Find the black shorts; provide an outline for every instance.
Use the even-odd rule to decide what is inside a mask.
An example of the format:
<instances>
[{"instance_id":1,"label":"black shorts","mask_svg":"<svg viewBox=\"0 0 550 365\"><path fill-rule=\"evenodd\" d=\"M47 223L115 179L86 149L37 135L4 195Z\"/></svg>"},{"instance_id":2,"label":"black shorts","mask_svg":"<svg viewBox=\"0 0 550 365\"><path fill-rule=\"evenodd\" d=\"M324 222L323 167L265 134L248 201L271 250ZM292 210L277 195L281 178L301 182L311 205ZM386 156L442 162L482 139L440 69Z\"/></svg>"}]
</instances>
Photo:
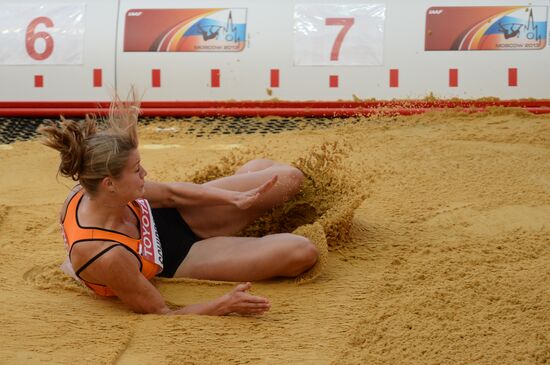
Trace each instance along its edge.
<instances>
[{"instance_id":1,"label":"black shorts","mask_svg":"<svg viewBox=\"0 0 550 365\"><path fill-rule=\"evenodd\" d=\"M157 276L169 278L173 277L178 268L187 255L193 244L200 240L192 231L189 226L182 218L177 209L173 208L153 208L152 211L156 228L159 236L163 257L163 270Z\"/></svg>"}]
</instances>

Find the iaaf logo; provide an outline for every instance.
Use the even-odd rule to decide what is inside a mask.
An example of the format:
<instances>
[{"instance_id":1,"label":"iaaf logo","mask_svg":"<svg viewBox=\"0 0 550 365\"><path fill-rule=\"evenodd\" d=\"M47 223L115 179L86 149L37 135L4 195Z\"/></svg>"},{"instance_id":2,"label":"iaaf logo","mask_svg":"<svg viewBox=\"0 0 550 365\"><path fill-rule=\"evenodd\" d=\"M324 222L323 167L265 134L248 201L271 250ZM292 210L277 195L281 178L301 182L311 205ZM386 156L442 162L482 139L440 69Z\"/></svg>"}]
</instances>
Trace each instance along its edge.
<instances>
[{"instance_id":1,"label":"iaaf logo","mask_svg":"<svg viewBox=\"0 0 550 365\"><path fill-rule=\"evenodd\" d=\"M444 10L440 9L430 9L428 12L429 15L438 15L442 14Z\"/></svg>"},{"instance_id":2,"label":"iaaf logo","mask_svg":"<svg viewBox=\"0 0 550 365\"><path fill-rule=\"evenodd\" d=\"M128 16L135 17L139 16L143 13L140 11L130 11L129 13L128 11Z\"/></svg>"}]
</instances>

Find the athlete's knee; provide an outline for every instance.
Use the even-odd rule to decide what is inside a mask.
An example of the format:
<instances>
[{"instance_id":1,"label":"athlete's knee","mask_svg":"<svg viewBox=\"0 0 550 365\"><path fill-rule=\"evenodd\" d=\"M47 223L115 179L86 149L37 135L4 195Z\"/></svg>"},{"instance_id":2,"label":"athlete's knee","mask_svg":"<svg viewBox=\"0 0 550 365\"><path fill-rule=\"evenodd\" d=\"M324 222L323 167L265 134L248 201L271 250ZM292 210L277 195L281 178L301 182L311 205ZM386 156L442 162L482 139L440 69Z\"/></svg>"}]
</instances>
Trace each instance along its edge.
<instances>
[{"instance_id":1,"label":"athlete's knee","mask_svg":"<svg viewBox=\"0 0 550 365\"><path fill-rule=\"evenodd\" d=\"M284 185L285 183L288 188L289 192L294 195L300 191L305 178L303 172L299 169L292 166L286 165L280 167L279 178Z\"/></svg>"},{"instance_id":2,"label":"athlete's knee","mask_svg":"<svg viewBox=\"0 0 550 365\"><path fill-rule=\"evenodd\" d=\"M295 235L291 234L289 238L292 242L292 249L288 256L289 257L288 276L297 276L311 267L317 262L319 255L318 249L312 244L310 240L302 236Z\"/></svg>"},{"instance_id":3,"label":"athlete's knee","mask_svg":"<svg viewBox=\"0 0 550 365\"><path fill-rule=\"evenodd\" d=\"M300 186L301 186L305 178L305 177L302 171L299 169L293 166L289 166L291 178Z\"/></svg>"},{"instance_id":4,"label":"athlete's knee","mask_svg":"<svg viewBox=\"0 0 550 365\"><path fill-rule=\"evenodd\" d=\"M242 173L260 171L266 169L275 165L276 163L275 161L267 159L255 159L250 161L249 161L242 166L241 167L237 172L238 173Z\"/></svg>"}]
</instances>

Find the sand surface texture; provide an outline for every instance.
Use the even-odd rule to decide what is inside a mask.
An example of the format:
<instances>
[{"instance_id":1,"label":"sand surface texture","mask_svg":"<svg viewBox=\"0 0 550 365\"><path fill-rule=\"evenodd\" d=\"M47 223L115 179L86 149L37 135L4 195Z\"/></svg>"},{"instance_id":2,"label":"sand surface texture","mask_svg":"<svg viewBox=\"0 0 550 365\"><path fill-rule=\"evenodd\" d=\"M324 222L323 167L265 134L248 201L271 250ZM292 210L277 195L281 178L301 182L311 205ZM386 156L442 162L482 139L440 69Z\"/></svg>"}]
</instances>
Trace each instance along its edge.
<instances>
[{"instance_id":1,"label":"sand surface texture","mask_svg":"<svg viewBox=\"0 0 550 365\"><path fill-rule=\"evenodd\" d=\"M117 300L97 299L58 270L65 253L56 216L72 182L56 177L58 154L34 141L0 146L0 320L0 363L13 364L53 363L60 364L437 364L550 364L550 117L495 110L489 113L474 115L450 113L391 118L351 119L338 127L259 135L231 135L198 138L185 132L189 126L183 121L141 127L141 157L152 181L201 180L229 173L236 164L250 157L267 157L299 165L309 175L303 193L294 201L273 212L250 228L249 234L280 229L308 234L325 249L320 266L300 280L277 280L254 284L253 292L271 298L273 310L260 317L157 316L133 314ZM233 284L156 279L155 284L171 306L209 300L229 290Z\"/></svg>"}]
</instances>

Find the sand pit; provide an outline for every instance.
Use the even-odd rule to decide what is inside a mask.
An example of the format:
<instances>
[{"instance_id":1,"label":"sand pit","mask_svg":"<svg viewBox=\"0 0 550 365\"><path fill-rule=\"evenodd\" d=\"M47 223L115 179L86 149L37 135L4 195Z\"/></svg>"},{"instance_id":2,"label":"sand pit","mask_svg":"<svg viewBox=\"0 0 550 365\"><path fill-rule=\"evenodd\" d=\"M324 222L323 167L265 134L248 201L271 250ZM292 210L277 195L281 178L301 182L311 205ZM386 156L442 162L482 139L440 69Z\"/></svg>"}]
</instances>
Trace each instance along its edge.
<instances>
[{"instance_id":1,"label":"sand pit","mask_svg":"<svg viewBox=\"0 0 550 365\"><path fill-rule=\"evenodd\" d=\"M265 216L241 234L265 233L280 229L308 234L324 251L322 264L299 280L277 280L254 284L253 292L271 298L272 310L262 317L159 316L134 314L116 300L98 299L57 270L65 255L56 216L72 182L55 178L58 161L56 153L35 141L15 143L0 149L0 253L4 263L0 268L1 310L0 363L17 364L49 363L162 364L408 364L549 364L550 360L550 117L498 110L482 114L430 113L422 116L351 119L337 127L260 135L226 135L199 138L187 132L189 123L151 124L140 128L142 161L152 180L193 180L197 182L229 173L241 162L250 157L272 158L299 166L309 176L299 197ZM182 280L155 280L155 284L172 306L207 300L228 291L233 284Z\"/></svg>"}]
</instances>

